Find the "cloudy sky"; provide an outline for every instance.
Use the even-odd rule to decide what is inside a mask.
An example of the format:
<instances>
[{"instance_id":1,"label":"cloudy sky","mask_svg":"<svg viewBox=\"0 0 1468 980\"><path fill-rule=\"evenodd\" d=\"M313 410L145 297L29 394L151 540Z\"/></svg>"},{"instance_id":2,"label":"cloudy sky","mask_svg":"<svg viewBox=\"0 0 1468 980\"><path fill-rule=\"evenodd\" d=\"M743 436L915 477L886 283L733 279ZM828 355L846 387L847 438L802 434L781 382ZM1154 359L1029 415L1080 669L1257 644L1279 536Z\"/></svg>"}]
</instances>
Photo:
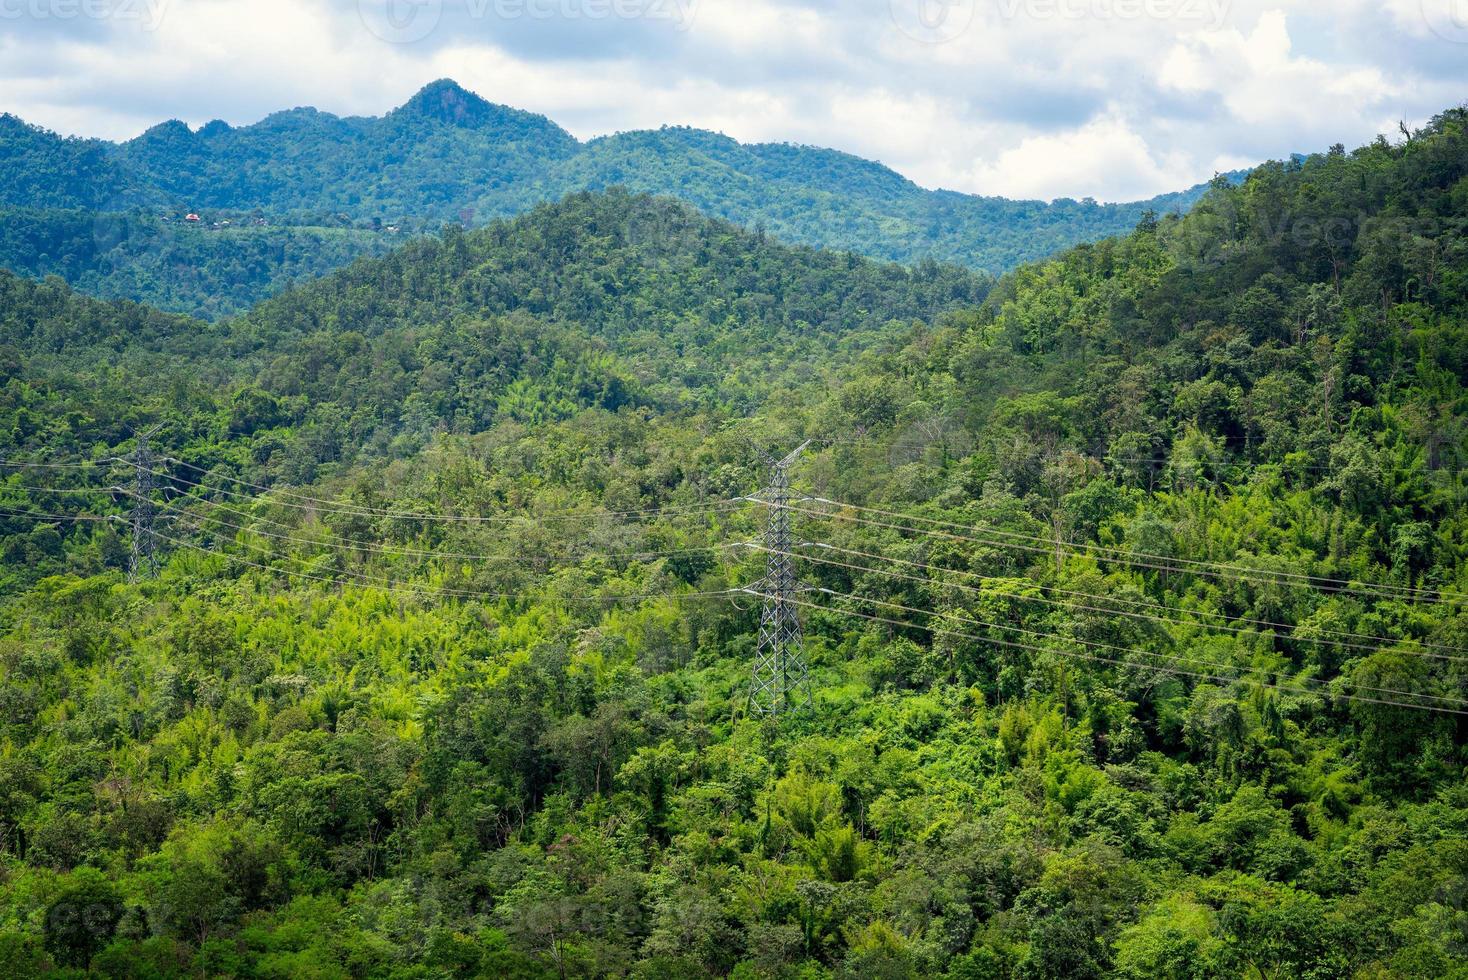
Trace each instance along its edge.
<instances>
[{"instance_id":1,"label":"cloudy sky","mask_svg":"<svg viewBox=\"0 0 1468 980\"><path fill-rule=\"evenodd\" d=\"M308 104L339 114L382 114L432 79L449 76L489 99L547 114L581 138L672 123L704 127L747 141L792 141L835 147L884 162L926 186L1019 197L1135 199L1186 187L1221 171L1338 142L1355 145L1468 100L1468 0L636 0L0 0L0 108L63 133L127 139L164 118L246 124L278 109Z\"/></svg>"}]
</instances>

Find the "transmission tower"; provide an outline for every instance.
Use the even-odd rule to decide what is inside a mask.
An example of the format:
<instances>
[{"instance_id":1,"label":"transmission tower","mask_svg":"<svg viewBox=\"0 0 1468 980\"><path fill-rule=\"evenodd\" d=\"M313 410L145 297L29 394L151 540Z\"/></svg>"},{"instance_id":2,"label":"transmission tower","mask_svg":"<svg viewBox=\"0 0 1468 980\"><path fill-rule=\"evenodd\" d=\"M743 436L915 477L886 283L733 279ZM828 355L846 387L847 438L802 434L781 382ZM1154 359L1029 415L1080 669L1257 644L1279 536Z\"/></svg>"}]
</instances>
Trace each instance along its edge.
<instances>
[{"instance_id":1,"label":"transmission tower","mask_svg":"<svg viewBox=\"0 0 1468 980\"><path fill-rule=\"evenodd\" d=\"M781 461L773 463L770 484L762 496L770 511L764 541L768 558L766 575L757 590L763 597L760 631L749 699L749 713L758 716L778 716L811 707L812 701L808 672L803 652L802 633L796 597L800 589L791 555L792 542L789 503L795 495L790 490L789 470L810 443L806 442Z\"/></svg>"},{"instance_id":2,"label":"transmission tower","mask_svg":"<svg viewBox=\"0 0 1468 980\"><path fill-rule=\"evenodd\" d=\"M152 498L153 485L152 458L150 444L151 437L156 434L162 426L156 426L137 435L137 444L133 457L135 476L134 498L131 521L131 551L129 567L129 580L135 582L145 575L156 571L154 524L155 515Z\"/></svg>"}]
</instances>

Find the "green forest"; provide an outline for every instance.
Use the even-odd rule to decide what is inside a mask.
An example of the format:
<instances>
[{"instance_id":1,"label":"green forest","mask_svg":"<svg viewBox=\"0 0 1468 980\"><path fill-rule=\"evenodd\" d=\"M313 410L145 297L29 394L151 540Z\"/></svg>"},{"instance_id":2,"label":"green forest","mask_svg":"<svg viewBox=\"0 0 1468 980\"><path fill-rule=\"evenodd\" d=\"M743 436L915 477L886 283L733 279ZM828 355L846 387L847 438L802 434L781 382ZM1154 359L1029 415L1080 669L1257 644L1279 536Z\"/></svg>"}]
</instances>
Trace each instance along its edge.
<instances>
[{"instance_id":1,"label":"green forest","mask_svg":"<svg viewBox=\"0 0 1468 980\"><path fill-rule=\"evenodd\" d=\"M382 230L390 227L402 234L517 215L575 192L616 189L675 196L711 215L794 242L910 263L932 258L998 274L1079 243L1130 230L1146 212L1184 211L1203 194L1206 185L1128 205L1063 199L1048 203L925 190L882 165L836 151L788 144L745 145L719 134L681 127L618 134L582 143L545 117L491 104L447 79L428 85L404 105L380 118L339 117L306 107L280 112L250 126L234 127L217 120L195 130L174 119L121 144L60 136L0 114L0 171L15 177L0 183L0 266L37 278L55 274L88 295L135 300L209 319L239 313L290 284L384 252L397 243ZM180 226L187 213L235 223L222 233Z\"/></svg>"},{"instance_id":2,"label":"green forest","mask_svg":"<svg viewBox=\"0 0 1468 980\"><path fill-rule=\"evenodd\" d=\"M0 975L82 977L944 978L954 980L1468 977L1468 396L1468 110L1455 109L1402 138L1296 158L1216 181L1187 213L1141 210L1120 234L990 277L983 261L893 263L784 241L811 237L705 215L683 201L618 189L577 192L472 230L449 225L226 316L223 302L194 317L76 289L58 275L0 274ZM795 561L812 706L764 718L748 706L769 562ZM788 511L767 504L770 463L805 442ZM781 512L794 523L790 551L771 554L765 525ZM70 147L99 168L121 166L110 149ZM86 211L98 202L61 198L25 206Z\"/></svg>"},{"instance_id":3,"label":"green forest","mask_svg":"<svg viewBox=\"0 0 1468 980\"><path fill-rule=\"evenodd\" d=\"M399 235L337 219L307 219L301 224L272 226L253 213L206 211L197 224L141 210L119 212L0 207L0 268L38 279L57 276L82 293L100 298L144 300L153 306L211 320L246 310L261 297L279 292L294 282L307 282L343 267L360 257L384 254L402 241Z\"/></svg>"}]
</instances>

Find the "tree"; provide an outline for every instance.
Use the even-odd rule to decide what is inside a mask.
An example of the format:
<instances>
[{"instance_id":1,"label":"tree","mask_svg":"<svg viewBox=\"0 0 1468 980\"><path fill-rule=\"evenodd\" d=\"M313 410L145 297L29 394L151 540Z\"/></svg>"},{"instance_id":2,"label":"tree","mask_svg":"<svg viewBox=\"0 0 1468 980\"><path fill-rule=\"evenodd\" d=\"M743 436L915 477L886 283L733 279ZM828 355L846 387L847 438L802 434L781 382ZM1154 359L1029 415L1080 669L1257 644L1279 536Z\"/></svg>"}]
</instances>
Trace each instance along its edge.
<instances>
[{"instance_id":1,"label":"tree","mask_svg":"<svg viewBox=\"0 0 1468 980\"><path fill-rule=\"evenodd\" d=\"M1224 944L1218 936L1215 916L1209 909L1182 895L1175 895L1157 904L1136 924L1125 929L1117 939L1115 961L1116 974L1128 980L1202 980L1223 975L1220 957Z\"/></svg>"},{"instance_id":2,"label":"tree","mask_svg":"<svg viewBox=\"0 0 1468 980\"><path fill-rule=\"evenodd\" d=\"M115 886L98 871L90 868L80 868L70 876L63 889L44 911L44 941L47 950L63 965L85 968L93 957L111 941L124 910L123 902Z\"/></svg>"}]
</instances>

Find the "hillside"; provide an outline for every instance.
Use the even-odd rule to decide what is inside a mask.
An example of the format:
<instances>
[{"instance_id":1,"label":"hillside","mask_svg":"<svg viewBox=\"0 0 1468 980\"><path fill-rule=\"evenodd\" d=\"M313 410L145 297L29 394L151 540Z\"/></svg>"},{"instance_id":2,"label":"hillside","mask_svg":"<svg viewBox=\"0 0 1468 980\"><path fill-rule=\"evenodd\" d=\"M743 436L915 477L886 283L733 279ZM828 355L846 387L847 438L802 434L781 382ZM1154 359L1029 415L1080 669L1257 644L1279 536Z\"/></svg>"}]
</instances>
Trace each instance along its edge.
<instances>
[{"instance_id":1,"label":"hillside","mask_svg":"<svg viewBox=\"0 0 1468 980\"><path fill-rule=\"evenodd\" d=\"M1468 434L1468 112L1452 111L1404 142L1300 158L1212 188L1196 209L1012 272L997 283L931 262L911 269L785 245L656 198L588 193L473 232L452 231L297 288L219 325L79 296L60 283L0 277L0 455L7 461L0 683L0 962L8 976L70 968L110 976L1430 977L1468 972L1460 899L1468 888L1468 535L1462 461ZM783 452L805 440L793 537L815 710L772 723L745 711L759 618L763 508L744 499L767 475L758 451ZM158 572L127 582L129 486L157 507ZM153 423L151 482L123 460Z\"/></svg>"},{"instance_id":2,"label":"hillside","mask_svg":"<svg viewBox=\"0 0 1468 980\"><path fill-rule=\"evenodd\" d=\"M91 294L148 301L165 308L209 316L238 311L302 275L385 250L382 228L433 229L447 221L476 223L521 212L578 191L613 188L679 197L710 214L798 243L909 263L928 258L998 273L1081 242L1130 230L1145 213L1188 209L1205 187L1131 204L1020 201L926 190L879 164L830 150L794 145L746 145L706 131L681 128L619 134L582 144L547 119L490 103L450 82L440 80L382 118L341 118L312 109L293 109L241 128L216 121L196 130L172 120L120 145L61 137L0 116L0 165L22 177L0 190L0 228L42 226L25 234L48 242L44 252L20 245L18 233L0 231L0 265L33 277L55 272ZM98 225L157 223L158 212L180 220L190 211L264 216L274 229L250 239L169 228L169 241L195 270L179 281L157 274L156 262L141 250L91 243L65 230L78 216L56 213L57 230L47 231L37 211L89 211ZM320 227L347 222L357 234L322 236Z\"/></svg>"},{"instance_id":3,"label":"hillside","mask_svg":"<svg viewBox=\"0 0 1468 980\"><path fill-rule=\"evenodd\" d=\"M126 212L18 208L0 210L0 268L37 278L56 275L84 293L106 299L129 299L211 320L243 311L263 296L273 294L296 282L310 281L349 264L357 258L384 254L411 236L386 234L340 221L271 227L252 214L205 211L198 226L145 210Z\"/></svg>"},{"instance_id":4,"label":"hillside","mask_svg":"<svg viewBox=\"0 0 1468 980\"><path fill-rule=\"evenodd\" d=\"M703 405L753 409L782 387L794 394L839 374L894 327L979 303L993 283L982 275L930 263L915 269L776 243L668 200L616 193L575 196L469 233L456 228L288 291L240 317L215 326L126 302L106 304L76 294L54 279L38 284L6 274L0 336L18 384L10 411L26 411L31 423L0 436L0 457L23 455L63 443L76 453L95 443L112 444L124 425L149 412L172 419L182 433L220 435L208 416L228 417L234 396L281 405L256 450L240 440L240 422L208 451L268 457L309 432L328 437L334 455L320 458L318 445L293 445L291 471L414 453L438 433L478 434L503 420L548 421L583 411L591 390L619 391L609 409L631 399L660 414ZM75 416L74 394L49 400L38 377L71 390L91 382L132 389L112 406L89 400L85 420Z\"/></svg>"},{"instance_id":5,"label":"hillside","mask_svg":"<svg viewBox=\"0 0 1468 980\"><path fill-rule=\"evenodd\" d=\"M563 163L546 187L558 190L620 186L643 192L675 195L710 213L747 225L762 227L779 237L824 248L847 249L878 258L909 262L928 257L1000 273L1024 262L1045 258L1075 244L1131 230L1146 213L1184 212L1202 196L1206 185L1132 204L1101 204L1063 199L1048 203L925 190L882 165L834 151L786 144L745 145L721 135L685 128L666 128L658 131L626 133L589 142L581 153ZM487 195L480 203L491 210L505 207L499 195Z\"/></svg>"}]
</instances>

